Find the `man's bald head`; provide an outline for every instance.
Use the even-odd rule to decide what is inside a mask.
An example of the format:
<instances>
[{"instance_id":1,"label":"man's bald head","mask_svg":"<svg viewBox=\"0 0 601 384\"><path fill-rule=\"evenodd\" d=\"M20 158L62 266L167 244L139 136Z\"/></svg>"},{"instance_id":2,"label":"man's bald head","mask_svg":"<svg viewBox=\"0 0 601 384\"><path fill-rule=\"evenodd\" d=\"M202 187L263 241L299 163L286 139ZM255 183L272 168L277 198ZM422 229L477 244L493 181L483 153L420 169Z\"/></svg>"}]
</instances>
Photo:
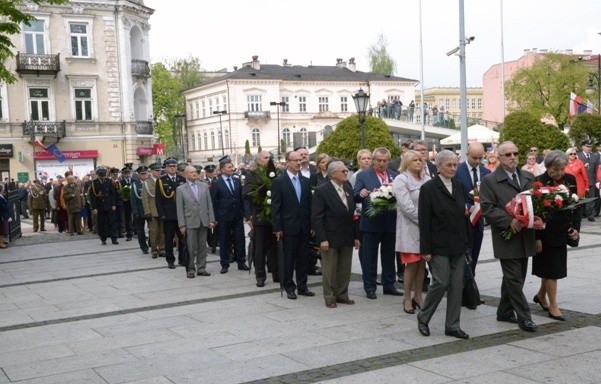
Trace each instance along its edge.
<instances>
[{"instance_id":1,"label":"man's bald head","mask_svg":"<svg viewBox=\"0 0 601 384\"><path fill-rule=\"evenodd\" d=\"M484 147L481 143L477 142L473 142L469 144L466 157L468 163L472 168L480 165L484 156L485 152Z\"/></svg>"}]
</instances>

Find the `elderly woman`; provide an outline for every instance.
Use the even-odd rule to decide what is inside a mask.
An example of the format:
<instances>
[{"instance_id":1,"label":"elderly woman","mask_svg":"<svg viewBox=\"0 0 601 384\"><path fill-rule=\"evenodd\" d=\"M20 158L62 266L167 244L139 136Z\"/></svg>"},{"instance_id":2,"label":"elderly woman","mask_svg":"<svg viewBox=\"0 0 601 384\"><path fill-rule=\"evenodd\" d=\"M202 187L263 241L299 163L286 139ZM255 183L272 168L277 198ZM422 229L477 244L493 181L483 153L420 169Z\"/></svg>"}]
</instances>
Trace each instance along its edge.
<instances>
[{"instance_id":1,"label":"elderly woman","mask_svg":"<svg viewBox=\"0 0 601 384\"><path fill-rule=\"evenodd\" d=\"M421 188L418 207L418 218L420 234L420 250L423 260L429 263L430 268L433 278L433 282L429 289L423 305L417 316L419 332L424 336L429 336L430 332L428 324L446 291L447 293L447 302L445 328L445 335L466 339L470 336L460 328L460 317L462 301L462 289L465 255L471 245L472 229L469 219L466 215L466 195L463 184L454 178L458 164L457 156L452 151L444 150L437 154L436 160L439 176L425 183Z\"/></svg>"},{"instance_id":2,"label":"elderly woman","mask_svg":"<svg viewBox=\"0 0 601 384\"><path fill-rule=\"evenodd\" d=\"M532 274L541 278L541 286L533 301L541 306L543 310L547 311L550 318L561 321L565 321L558 306L556 299L557 291L557 280L567 277L567 245L568 239L575 240L579 237L578 228L580 227L579 223L573 222L575 217L570 210L553 212L551 220L546 223L544 230L536 231L536 254L533 258L532 269ZM568 162L567 156L562 151L554 150L547 155L544 161L547 171L536 179L546 186L556 186L562 184L570 188L570 193L576 193L576 181L574 176L565 173L565 169Z\"/></svg>"},{"instance_id":3,"label":"elderly woman","mask_svg":"<svg viewBox=\"0 0 601 384\"><path fill-rule=\"evenodd\" d=\"M398 175L393 182L393 189L397 203L396 239L395 250L400 253L402 263L406 265L404 272L404 313L415 314L415 308L423 307L422 290L425 274L425 262L420 255L420 233L418 223L418 203L421 186L431 178L424 173L424 163L420 154L409 149L403 156ZM413 287L415 296L411 299L411 291Z\"/></svg>"},{"instance_id":4,"label":"elderly woman","mask_svg":"<svg viewBox=\"0 0 601 384\"><path fill-rule=\"evenodd\" d=\"M495 170L498 166L499 165L498 156L497 152L489 152L487 155L487 159L486 168L490 170L491 172Z\"/></svg>"},{"instance_id":5,"label":"elderly woman","mask_svg":"<svg viewBox=\"0 0 601 384\"><path fill-rule=\"evenodd\" d=\"M316 159L316 164L317 172L311 175L310 180L310 184L313 189L323 180L327 177L327 166L330 158L327 154L323 153L318 155Z\"/></svg>"},{"instance_id":6,"label":"elderly woman","mask_svg":"<svg viewBox=\"0 0 601 384\"><path fill-rule=\"evenodd\" d=\"M526 164L522 167L522 170L525 170L537 176L541 175L544 172L536 162L536 157L537 157L536 153L532 152L529 152L527 156L527 160Z\"/></svg>"}]
</instances>

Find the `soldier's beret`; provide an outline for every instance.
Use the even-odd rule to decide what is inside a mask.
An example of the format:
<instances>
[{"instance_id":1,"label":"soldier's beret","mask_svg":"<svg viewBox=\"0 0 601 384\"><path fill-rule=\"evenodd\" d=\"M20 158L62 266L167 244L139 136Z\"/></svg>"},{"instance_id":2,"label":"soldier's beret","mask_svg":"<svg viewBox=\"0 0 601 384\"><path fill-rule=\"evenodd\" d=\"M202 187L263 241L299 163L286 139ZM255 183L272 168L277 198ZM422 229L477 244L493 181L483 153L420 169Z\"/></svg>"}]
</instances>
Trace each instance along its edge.
<instances>
[{"instance_id":1,"label":"soldier's beret","mask_svg":"<svg viewBox=\"0 0 601 384\"><path fill-rule=\"evenodd\" d=\"M152 170L161 170L163 167L162 168L161 164L157 163L153 163L149 165L149 169Z\"/></svg>"}]
</instances>

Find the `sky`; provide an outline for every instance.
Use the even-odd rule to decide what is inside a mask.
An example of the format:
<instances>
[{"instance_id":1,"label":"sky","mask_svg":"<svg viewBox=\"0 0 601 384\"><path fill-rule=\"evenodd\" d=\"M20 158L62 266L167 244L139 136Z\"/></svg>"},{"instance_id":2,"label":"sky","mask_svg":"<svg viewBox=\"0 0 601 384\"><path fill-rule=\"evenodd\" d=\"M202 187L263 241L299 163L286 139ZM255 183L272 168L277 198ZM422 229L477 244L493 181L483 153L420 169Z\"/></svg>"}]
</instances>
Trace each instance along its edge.
<instances>
[{"instance_id":1,"label":"sky","mask_svg":"<svg viewBox=\"0 0 601 384\"><path fill-rule=\"evenodd\" d=\"M155 10L150 19L150 55L153 63L192 56L199 58L204 70L213 71L224 69L230 71L258 54L261 64L282 64L284 58L292 65L335 65L337 57L347 60L355 56L358 70L369 72L368 47L376 43L381 33L387 38L389 54L396 62L396 76L420 80L420 53L419 0L403 0L374 2L351 0L307 0L301 1L279 0L238 0L216 1L182 0L144 0L145 5ZM575 55L589 49L595 54L601 53L601 0L578 0L574 2L563 0L464 0L465 34L476 38L466 49L467 87L482 87L482 75L493 65L501 62L501 41L503 40L505 62L521 58L525 49L574 50ZM447 57L446 53L459 45L459 0L421 0L424 87L459 87L459 56ZM501 3L503 7L503 28L501 28Z\"/></svg>"}]
</instances>

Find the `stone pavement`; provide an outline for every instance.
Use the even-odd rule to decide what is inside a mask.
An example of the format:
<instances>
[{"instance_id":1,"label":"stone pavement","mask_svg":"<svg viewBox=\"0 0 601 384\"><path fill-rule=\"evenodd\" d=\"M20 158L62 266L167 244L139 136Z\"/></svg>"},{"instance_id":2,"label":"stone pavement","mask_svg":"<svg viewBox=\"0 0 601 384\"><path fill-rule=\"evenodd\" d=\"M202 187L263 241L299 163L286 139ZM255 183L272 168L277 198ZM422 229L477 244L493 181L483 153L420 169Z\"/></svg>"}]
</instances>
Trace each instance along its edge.
<instances>
[{"instance_id":1,"label":"stone pavement","mask_svg":"<svg viewBox=\"0 0 601 384\"><path fill-rule=\"evenodd\" d=\"M168 270L164 258L152 259L138 250L136 241L104 246L94 236L69 237L52 231L34 234L26 220L23 224L25 235L0 254L0 384L9 383L270 383L507 383L600 383L601 335L601 223L584 223L580 248L569 250L568 277L560 281L558 299L566 322L551 321L538 306L531 304L534 321L540 326L537 333L525 333L514 325L495 321L501 281L500 265L493 257L490 233L486 230L477 280L486 303L475 310L462 310L462 328L471 335L468 341L444 336L445 299L432 319L430 338L418 334L415 316L403 313L400 297L378 295L378 300L366 300L360 280L360 267L355 255L350 293L357 304L330 309L325 307L318 277L310 277L310 286L318 295L293 301L280 296L279 286L270 282L263 288L256 288L254 276L232 267L226 275L219 274L218 256L209 254L208 270L213 276L187 279L184 269ZM529 275L524 291L529 299L537 292L540 280Z\"/></svg>"}]
</instances>

